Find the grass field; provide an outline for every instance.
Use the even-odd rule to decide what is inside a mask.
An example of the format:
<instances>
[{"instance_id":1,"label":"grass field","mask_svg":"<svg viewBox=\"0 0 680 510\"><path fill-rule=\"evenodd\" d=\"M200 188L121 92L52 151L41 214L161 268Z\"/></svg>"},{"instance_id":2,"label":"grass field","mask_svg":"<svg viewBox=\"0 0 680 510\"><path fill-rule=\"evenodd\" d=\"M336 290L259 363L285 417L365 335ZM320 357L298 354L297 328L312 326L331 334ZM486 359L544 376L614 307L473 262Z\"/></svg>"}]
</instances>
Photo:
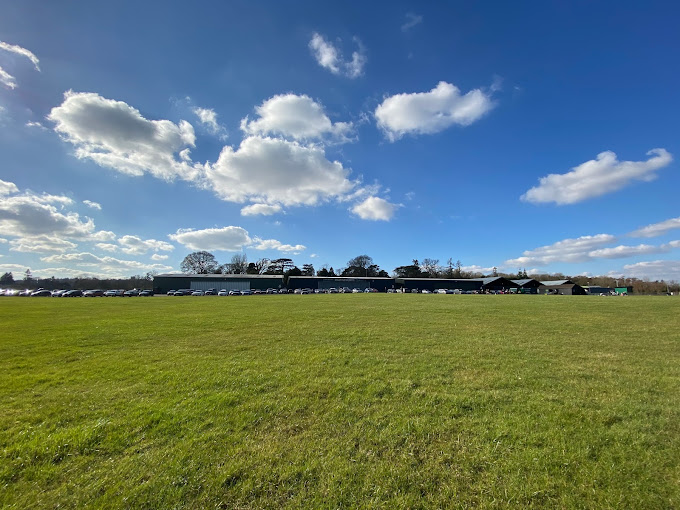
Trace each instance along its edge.
<instances>
[{"instance_id":1,"label":"grass field","mask_svg":"<svg viewBox=\"0 0 680 510\"><path fill-rule=\"evenodd\" d=\"M355 295L146 298L40 299L0 298L0 508L104 507L109 508L435 508L439 507L680 508L680 299L663 297Z\"/></svg>"}]
</instances>

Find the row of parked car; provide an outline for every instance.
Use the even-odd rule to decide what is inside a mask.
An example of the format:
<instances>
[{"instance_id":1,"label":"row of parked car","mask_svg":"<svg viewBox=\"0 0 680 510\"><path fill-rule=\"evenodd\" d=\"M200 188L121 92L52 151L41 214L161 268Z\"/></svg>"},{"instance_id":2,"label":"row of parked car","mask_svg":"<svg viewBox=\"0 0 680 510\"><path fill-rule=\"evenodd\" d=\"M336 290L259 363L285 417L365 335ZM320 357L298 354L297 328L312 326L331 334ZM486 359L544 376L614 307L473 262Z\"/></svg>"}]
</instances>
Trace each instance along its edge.
<instances>
[{"instance_id":1,"label":"row of parked car","mask_svg":"<svg viewBox=\"0 0 680 510\"><path fill-rule=\"evenodd\" d=\"M110 290L105 291L100 289L84 290L75 289L71 290L63 289L50 291L50 290L41 288L34 290L28 290L20 291L13 289L0 289L0 296L37 297L109 297L154 296L153 290L139 290L135 289L126 291L122 289Z\"/></svg>"}]
</instances>

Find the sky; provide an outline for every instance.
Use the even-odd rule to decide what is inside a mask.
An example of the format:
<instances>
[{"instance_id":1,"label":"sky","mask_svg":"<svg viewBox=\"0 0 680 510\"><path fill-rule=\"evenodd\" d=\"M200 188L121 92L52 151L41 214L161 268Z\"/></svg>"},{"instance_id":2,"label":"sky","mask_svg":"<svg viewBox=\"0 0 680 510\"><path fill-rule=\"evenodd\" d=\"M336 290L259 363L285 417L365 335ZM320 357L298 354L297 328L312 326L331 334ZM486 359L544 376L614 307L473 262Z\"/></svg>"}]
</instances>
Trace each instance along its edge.
<instances>
[{"instance_id":1,"label":"sky","mask_svg":"<svg viewBox=\"0 0 680 510\"><path fill-rule=\"evenodd\" d=\"M236 253L245 253L250 261L290 257L299 265L343 267L353 257L365 253L388 272L415 259L460 260L466 270L579 274L680 280L680 65L679 5L672 2L333 2L175 1L57 2L0 0L0 270L20 277L28 267L36 277L102 276L117 277L179 271L181 260L192 251L208 250L223 264Z\"/></svg>"}]
</instances>

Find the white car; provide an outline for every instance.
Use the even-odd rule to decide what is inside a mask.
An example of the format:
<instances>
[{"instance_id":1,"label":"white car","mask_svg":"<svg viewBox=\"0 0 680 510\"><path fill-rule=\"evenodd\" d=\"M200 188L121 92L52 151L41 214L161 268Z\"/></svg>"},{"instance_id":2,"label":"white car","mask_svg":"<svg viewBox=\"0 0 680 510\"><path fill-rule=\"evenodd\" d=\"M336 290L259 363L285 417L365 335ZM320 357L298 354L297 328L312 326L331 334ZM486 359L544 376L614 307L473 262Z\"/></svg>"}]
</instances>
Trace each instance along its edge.
<instances>
[{"instance_id":1,"label":"white car","mask_svg":"<svg viewBox=\"0 0 680 510\"><path fill-rule=\"evenodd\" d=\"M447 294L446 289L437 289L435 292L435 293L440 294Z\"/></svg>"},{"instance_id":2,"label":"white car","mask_svg":"<svg viewBox=\"0 0 680 510\"><path fill-rule=\"evenodd\" d=\"M204 291L200 290L194 290L191 295L194 296L203 296L205 295Z\"/></svg>"},{"instance_id":3,"label":"white car","mask_svg":"<svg viewBox=\"0 0 680 510\"><path fill-rule=\"evenodd\" d=\"M429 290L425 289L420 293L425 294L430 294L433 293Z\"/></svg>"},{"instance_id":4,"label":"white car","mask_svg":"<svg viewBox=\"0 0 680 510\"><path fill-rule=\"evenodd\" d=\"M218 292L218 296L228 296L229 294L229 293L226 289L222 289Z\"/></svg>"}]
</instances>

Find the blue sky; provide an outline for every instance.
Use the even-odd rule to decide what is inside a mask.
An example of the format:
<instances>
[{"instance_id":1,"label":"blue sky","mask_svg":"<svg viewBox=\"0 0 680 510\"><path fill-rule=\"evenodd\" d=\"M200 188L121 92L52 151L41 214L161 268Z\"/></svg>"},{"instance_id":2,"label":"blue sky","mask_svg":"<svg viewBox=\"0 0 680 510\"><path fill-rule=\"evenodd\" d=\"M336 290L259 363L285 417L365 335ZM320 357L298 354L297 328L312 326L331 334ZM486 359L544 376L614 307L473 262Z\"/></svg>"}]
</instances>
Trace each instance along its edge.
<instances>
[{"instance_id":1,"label":"blue sky","mask_svg":"<svg viewBox=\"0 0 680 510\"><path fill-rule=\"evenodd\" d=\"M38 277L90 274L113 276L175 271L188 252L203 248L224 262L243 250L250 259L290 257L299 265L343 267L350 258L365 253L388 272L417 258L453 259L474 270L528 271L680 279L679 139L680 89L678 7L672 3L570 2L481 3L459 2L201 2L198 6L177 2L26 2L0 1L0 270L20 275L27 267Z\"/></svg>"}]
</instances>

